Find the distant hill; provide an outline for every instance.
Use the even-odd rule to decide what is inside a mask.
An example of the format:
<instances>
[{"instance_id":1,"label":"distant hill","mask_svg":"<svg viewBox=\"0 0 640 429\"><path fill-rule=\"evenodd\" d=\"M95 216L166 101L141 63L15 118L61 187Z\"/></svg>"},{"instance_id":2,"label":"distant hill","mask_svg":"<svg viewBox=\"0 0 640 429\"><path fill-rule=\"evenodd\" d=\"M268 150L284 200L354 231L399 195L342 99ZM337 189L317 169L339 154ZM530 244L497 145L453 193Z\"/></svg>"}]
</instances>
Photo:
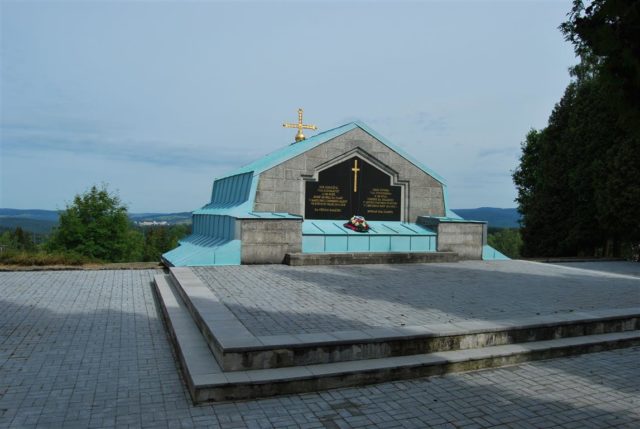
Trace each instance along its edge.
<instances>
[{"instance_id":1,"label":"distant hill","mask_svg":"<svg viewBox=\"0 0 640 429\"><path fill-rule=\"evenodd\" d=\"M0 208L0 218L19 218L37 220L42 220L46 221L57 222L59 217L57 211L48 210L32 209L22 209Z\"/></svg>"},{"instance_id":2,"label":"distant hill","mask_svg":"<svg viewBox=\"0 0 640 429\"><path fill-rule=\"evenodd\" d=\"M178 213L130 213L129 216L130 219L137 222L144 221L154 221L158 222L165 221L170 224L187 223L191 223L191 212L180 212Z\"/></svg>"},{"instance_id":3,"label":"distant hill","mask_svg":"<svg viewBox=\"0 0 640 429\"><path fill-rule=\"evenodd\" d=\"M46 220L25 218L26 217L4 217L0 216L0 233L6 230L14 230L19 227L26 231L32 233L48 235L58 222Z\"/></svg>"},{"instance_id":4,"label":"distant hill","mask_svg":"<svg viewBox=\"0 0 640 429\"><path fill-rule=\"evenodd\" d=\"M489 227L502 228L518 228L519 226L520 215L516 208L504 208L482 207L481 208L469 209L454 209L452 210L464 219L486 221L488 222Z\"/></svg>"},{"instance_id":5,"label":"distant hill","mask_svg":"<svg viewBox=\"0 0 640 429\"><path fill-rule=\"evenodd\" d=\"M21 210L23 209L0 208L0 230L13 229L20 227L27 231L34 232L40 234L48 234L58 223L59 219L59 215L57 211L49 210L29 209ZM178 213L130 213L129 216L132 221L137 222L147 221L154 222L168 222L169 224L188 223L191 221L191 212L182 212Z\"/></svg>"},{"instance_id":6,"label":"distant hill","mask_svg":"<svg viewBox=\"0 0 640 429\"><path fill-rule=\"evenodd\" d=\"M0 229L13 229L19 226L28 231L46 235L57 225L59 216L57 211L32 209L27 210L4 208L0 208ZM505 228L517 228L520 215L515 208L502 208L482 207L473 209L453 209L457 214L466 219L488 221L490 227ZM130 219L135 222L166 222L170 224L191 223L191 212L180 212L178 213L129 213Z\"/></svg>"}]
</instances>

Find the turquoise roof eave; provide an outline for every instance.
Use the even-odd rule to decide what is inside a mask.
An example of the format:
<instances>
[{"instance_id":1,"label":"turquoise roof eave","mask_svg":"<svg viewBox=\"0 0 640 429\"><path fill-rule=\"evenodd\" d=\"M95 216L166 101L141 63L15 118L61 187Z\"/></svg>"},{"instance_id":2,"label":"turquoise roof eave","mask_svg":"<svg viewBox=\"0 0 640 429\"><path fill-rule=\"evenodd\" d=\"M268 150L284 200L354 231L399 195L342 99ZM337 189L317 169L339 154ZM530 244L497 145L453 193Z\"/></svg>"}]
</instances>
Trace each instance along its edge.
<instances>
[{"instance_id":1,"label":"turquoise roof eave","mask_svg":"<svg viewBox=\"0 0 640 429\"><path fill-rule=\"evenodd\" d=\"M446 180L432 169L425 164L419 161L411 155L392 143L383 136L365 124L359 121L357 121L352 123L369 134L409 161L439 182L444 186L446 186Z\"/></svg>"},{"instance_id":2,"label":"turquoise roof eave","mask_svg":"<svg viewBox=\"0 0 640 429\"><path fill-rule=\"evenodd\" d=\"M413 157L368 126L360 121L356 121L344 125L315 135L298 143L294 143L270 153L255 161L239 168L231 172L223 177L228 177L249 172L253 172L254 176L259 174L309 150L317 146L356 128L361 129L412 163L446 187L446 182L443 177L427 166Z\"/></svg>"},{"instance_id":3,"label":"turquoise roof eave","mask_svg":"<svg viewBox=\"0 0 640 429\"><path fill-rule=\"evenodd\" d=\"M459 216L459 215L449 208L449 204L447 186L443 184L443 198L445 210L445 217L452 219L463 219L463 218Z\"/></svg>"},{"instance_id":4,"label":"turquoise roof eave","mask_svg":"<svg viewBox=\"0 0 640 429\"><path fill-rule=\"evenodd\" d=\"M249 172L253 172L255 176L265 171L278 165L287 160L299 155L316 146L356 128L355 123L349 123L337 128L332 129L318 134L302 141L285 146L233 171L229 173L226 177Z\"/></svg>"},{"instance_id":5,"label":"turquoise roof eave","mask_svg":"<svg viewBox=\"0 0 640 429\"><path fill-rule=\"evenodd\" d=\"M509 260L512 259L503 254L491 246L489 245L484 245L482 251L482 260Z\"/></svg>"},{"instance_id":6,"label":"turquoise roof eave","mask_svg":"<svg viewBox=\"0 0 640 429\"><path fill-rule=\"evenodd\" d=\"M196 215L208 215L229 216L241 219L253 219L260 218L265 219L302 218L296 215L281 213L257 213L253 211L258 185L258 176L263 172L304 153L319 145L342 135L354 129L359 128L436 180L442 185L445 216L452 218L460 218L448 208L447 187L444 179L429 167L414 158L403 150L363 123L358 121L349 123L318 134L300 142L290 144L262 157L254 162L245 165L214 181L212 192L211 202L192 213ZM230 199L229 194L239 193L243 188L245 193L245 199Z\"/></svg>"},{"instance_id":7,"label":"turquoise roof eave","mask_svg":"<svg viewBox=\"0 0 640 429\"><path fill-rule=\"evenodd\" d=\"M417 224L397 221L367 221L370 227L369 231L365 233L356 232L348 228L344 227L344 221L330 220L323 220L305 219L302 224L302 235L350 235L363 237L380 235L391 236L437 236L436 232L426 226Z\"/></svg>"},{"instance_id":8,"label":"turquoise roof eave","mask_svg":"<svg viewBox=\"0 0 640 429\"><path fill-rule=\"evenodd\" d=\"M423 216L421 217L436 219L440 222L445 223L471 223L484 224L488 224L488 221L472 220L462 218L457 215L455 217L447 216ZM453 211L449 212L456 214Z\"/></svg>"},{"instance_id":9,"label":"turquoise roof eave","mask_svg":"<svg viewBox=\"0 0 640 429\"><path fill-rule=\"evenodd\" d=\"M211 215L228 216L240 219L298 219L302 221L303 217L295 214L274 212L256 212L248 209L247 204L241 204L243 205L227 208L206 208L206 206L193 212L194 215Z\"/></svg>"}]
</instances>

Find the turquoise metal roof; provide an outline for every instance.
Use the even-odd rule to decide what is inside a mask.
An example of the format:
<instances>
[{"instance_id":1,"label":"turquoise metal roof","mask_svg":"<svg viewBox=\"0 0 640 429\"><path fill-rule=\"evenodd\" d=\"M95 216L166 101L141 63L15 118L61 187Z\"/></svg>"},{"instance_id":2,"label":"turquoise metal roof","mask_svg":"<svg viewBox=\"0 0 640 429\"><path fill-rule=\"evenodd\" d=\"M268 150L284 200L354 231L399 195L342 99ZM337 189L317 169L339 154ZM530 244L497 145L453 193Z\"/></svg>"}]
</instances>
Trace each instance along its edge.
<instances>
[{"instance_id":1,"label":"turquoise metal roof","mask_svg":"<svg viewBox=\"0 0 640 429\"><path fill-rule=\"evenodd\" d=\"M461 217L456 213L452 210L449 209L448 199L448 195L447 186L443 184L443 197L444 201L445 213L446 217L450 219L464 219Z\"/></svg>"},{"instance_id":2,"label":"turquoise metal roof","mask_svg":"<svg viewBox=\"0 0 640 429\"><path fill-rule=\"evenodd\" d=\"M244 173L252 172L256 175L264 171L274 167L317 146L356 128L361 129L375 138L431 176L443 185L447 182L442 177L430 168L413 157L368 126L360 121L355 121L330 130L319 133L307 139L297 143L294 143L275 151L251 163L241 167L231 172L227 177Z\"/></svg>"},{"instance_id":3,"label":"turquoise metal roof","mask_svg":"<svg viewBox=\"0 0 640 429\"><path fill-rule=\"evenodd\" d=\"M359 236L370 235L420 235L437 236L435 232L427 227L413 223L408 223L393 221L367 221L370 228L368 233L360 233L344 227L344 221L326 220L305 220L302 224L302 231L303 235L355 235Z\"/></svg>"},{"instance_id":4,"label":"turquoise metal roof","mask_svg":"<svg viewBox=\"0 0 640 429\"><path fill-rule=\"evenodd\" d=\"M482 255L482 259L485 260L509 260L511 259L494 248L489 245L484 245L483 248Z\"/></svg>"},{"instance_id":5,"label":"turquoise metal roof","mask_svg":"<svg viewBox=\"0 0 640 429\"><path fill-rule=\"evenodd\" d=\"M257 212L249 210L248 204L243 204L240 206L225 208L219 208L206 206L193 212L193 214L218 215L223 216L230 216L239 219L302 219L302 216L288 213L272 212Z\"/></svg>"},{"instance_id":6,"label":"turquoise metal roof","mask_svg":"<svg viewBox=\"0 0 640 429\"><path fill-rule=\"evenodd\" d=\"M316 146L356 128L355 123L351 123L323 132L299 142L288 145L266 155L257 160L232 171L228 176L251 172L256 175L277 165L287 160L299 155Z\"/></svg>"},{"instance_id":7,"label":"turquoise metal roof","mask_svg":"<svg viewBox=\"0 0 640 429\"><path fill-rule=\"evenodd\" d=\"M240 240L231 240L194 234L180 241L180 245L176 248L162 255L163 260L170 266L200 266L223 265L239 265L241 261L241 244Z\"/></svg>"},{"instance_id":8,"label":"turquoise metal roof","mask_svg":"<svg viewBox=\"0 0 640 429\"><path fill-rule=\"evenodd\" d=\"M229 176L217 180L216 179L212 188L212 195L210 204L214 204L218 207L234 207L248 200L251 188L253 178L251 173L245 173Z\"/></svg>"},{"instance_id":9,"label":"turquoise metal roof","mask_svg":"<svg viewBox=\"0 0 640 429\"><path fill-rule=\"evenodd\" d=\"M432 230L419 224L388 221L368 221L370 228L367 233L360 233L344 227L344 221L321 220L305 220L302 224L302 253L367 252L435 252L437 248L437 234Z\"/></svg>"},{"instance_id":10,"label":"turquoise metal roof","mask_svg":"<svg viewBox=\"0 0 640 429\"><path fill-rule=\"evenodd\" d=\"M447 216L443 217L437 216L424 216L422 217L436 219L441 222L446 223L479 223L483 224L488 222L486 221L470 220L462 218L453 211L449 210L448 212L454 216Z\"/></svg>"},{"instance_id":11,"label":"turquoise metal roof","mask_svg":"<svg viewBox=\"0 0 640 429\"><path fill-rule=\"evenodd\" d=\"M352 122L318 134L300 142L294 143L277 150L231 172L227 175L214 181L210 203L198 210L194 211L194 214L201 214L224 215L239 218L271 218L275 219L288 214L272 213L259 213L253 212L253 208L256 194L259 174L334 138L346 133L354 129L359 128L381 142L431 176L443 185L443 197L447 217L454 218L460 218L456 214L448 210L446 184L443 178L430 168L417 160L400 148L396 146L374 130L361 122Z\"/></svg>"}]
</instances>

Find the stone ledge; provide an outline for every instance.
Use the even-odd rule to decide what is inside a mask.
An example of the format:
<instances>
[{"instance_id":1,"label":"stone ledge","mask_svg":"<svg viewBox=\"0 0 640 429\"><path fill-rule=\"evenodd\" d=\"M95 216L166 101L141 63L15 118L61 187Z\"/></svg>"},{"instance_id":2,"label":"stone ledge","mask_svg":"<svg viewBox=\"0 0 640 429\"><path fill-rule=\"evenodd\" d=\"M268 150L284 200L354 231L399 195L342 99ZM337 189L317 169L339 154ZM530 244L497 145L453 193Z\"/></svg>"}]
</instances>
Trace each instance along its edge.
<instances>
[{"instance_id":1,"label":"stone ledge","mask_svg":"<svg viewBox=\"0 0 640 429\"><path fill-rule=\"evenodd\" d=\"M226 349L245 350L251 350L262 345L256 337L247 330L244 326L235 316L193 272L189 267L172 267L169 272L177 293L182 299L186 308L190 314L220 366L227 371L237 369L237 356L228 354Z\"/></svg>"},{"instance_id":2,"label":"stone ledge","mask_svg":"<svg viewBox=\"0 0 640 429\"><path fill-rule=\"evenodd\" d=\"M453 252L364 252L350 253L289 253L285 255L285 264L293 266L318 265L341 265L364 264L391 264L414 263L445 262L457 262L459 259L457 253Z\"/></svg>"},{"instance_id":3,"label":"stone ledge","mask_svg":"<svg viewBox=\"0 0 640 429\"><path fill-rule=\"evenodd\" d=\"M600 310L589 312L573 312L494 322L477 320L435 325L372 328L363 330L265 336L254 336L241 322L189 268L171 268L171 274L177 290L221 367L226 371L235 371L290 367L314 364L354 361L483 347L634 330L640 329L640 308Z\"/></svg>"},{"instance_id":4,"label":"stone ledge","mask_svg":"<svg viewBox=\"0 0 640 429\"><path fill-rule=\"evenodd\" d=\"M290 393L300 393L333 388L360 385L385 381L444 374L452 372L473 370L583 353L640 345L640 331L636 330L513 344L480 347L476 344L470 344L476 348L341 362L253 370L225 371L218 365L205 340L169 276L160 275L155 278L155 291L160 303L170 340L173 344L191 396L194 403L244 399ZM605 314L601 311L597 314L587 313L582 315L612 317L623 315L624 310L618 310ZM357 338L359 331L342 331L341 336L350 339ZM493 327L476 323L476 328L489 329ZM466 327L457 325L452 332L456 332ZM439 332L444 336L451 332L444 330ZM368 334L376 334L375 330L368 330Z\"/></svg>"},{"instance_id":5,"label":"stone ledge","mask_svg":"<svg viewBox=\"0 0 640 429\"><path fill-rule=\"evenodd\" d=\"M203 375L210 374L221 374L222 371L211 352L208 348L200 332L191 317L184 303L170 284L170 277L163 275L156 275L154 279L154 291L164 318L169 338L174 347L175 352L183 372L185 380L191 396L195 398L197 389L200 385Z\"/></svg>"}]
</instances>

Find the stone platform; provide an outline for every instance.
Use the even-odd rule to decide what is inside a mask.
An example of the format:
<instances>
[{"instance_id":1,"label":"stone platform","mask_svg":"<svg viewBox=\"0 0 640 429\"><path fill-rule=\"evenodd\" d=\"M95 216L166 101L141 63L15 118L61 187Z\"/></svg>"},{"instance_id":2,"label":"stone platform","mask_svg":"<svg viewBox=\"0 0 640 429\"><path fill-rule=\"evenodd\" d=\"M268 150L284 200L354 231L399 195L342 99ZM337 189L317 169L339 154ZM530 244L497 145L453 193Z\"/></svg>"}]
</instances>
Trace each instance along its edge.
<instances>
[{"instance_id":1,"label":"stone platform","mask_svg":"<svg viewBox=\"0 0 640 429\"><path fill-rule=\"evenodd\" d=\"M239 399L285 393L300 392L480 368L640 344L640 279L631 276L615 275L516 261L499 263L472 263L393 266L291 268L283 266L188 268L171 268L171 276L155 276L156 290L194 402Z\"/></svg>"},{"instance_id":2,"label":"stone platform","mask_svg":"<svg viewBox=\"0 0 640 429\"><path fill-rule=\"evenodd\" d=\"M328 265L349 265L372 264L399 264L418 263L441 262L457 262L459 259L458 254L454 252L361 252L357 253L347 252L339 252L335 253L292 253L286 254L284 263L291 266Z\"/></svg>"}]
</instances>

